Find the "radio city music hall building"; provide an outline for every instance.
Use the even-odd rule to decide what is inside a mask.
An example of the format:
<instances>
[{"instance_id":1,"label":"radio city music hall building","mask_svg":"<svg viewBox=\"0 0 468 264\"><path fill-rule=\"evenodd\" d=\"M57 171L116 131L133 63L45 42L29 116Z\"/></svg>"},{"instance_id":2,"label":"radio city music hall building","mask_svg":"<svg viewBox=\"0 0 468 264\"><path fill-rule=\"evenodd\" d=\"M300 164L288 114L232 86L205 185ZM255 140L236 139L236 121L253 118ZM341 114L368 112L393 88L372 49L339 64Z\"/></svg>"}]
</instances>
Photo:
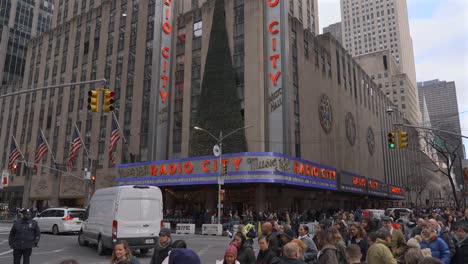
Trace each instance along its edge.
<instances>
[{"instance_id":1,"label":"radio city music hall building","mask_svg":"<svg viewBox=\"0 0 468 264\"><path fill-rule=\"evenodd\" d=\"M215 209L217 200L217 176L226 164L224 208L266 210L286 208L293 210L328 207L378 206L388 201L403 199L408 152L402 151L389 151L386 145L386 135L401 115L386 115L385 110L392 104L363 70L330 34L318 35L317 1L242 0L174 1L121 1L103 1L92 8L88 6L73 17L59 22L58 15L54 15L54 30L30 42L29 48L36 51L28 53L25 82L38 85L56 82L106 78L118 96L116 114L128 144L119 143L115 154L116 166L111 166L107 154L112 119L102 113L85 113L86 106L80 93L64 89L62 93L48 96L52 127L44 128L45 123L21 121L15 135L20 138L23 127L32 133L30 144L34 146L38 128L42 127L56 154L59 163L66 160L72 132L68 129L74 121L78 124L95 165L96 188L129 184L152 184L162 187L166 209ZM31 178L30 200L47 201L57 191L52 183L57 176L44 169ZM83 183L60 175L60 204L81 205L86 194ZM50 74L35 65L49 65L47 56L38 57L38 49L45 55L49 46L53 48L64 31L69 37L67 50L59 46L59 56L52 57L60 67L67 56L69 63ZM203 128L217 136L245 126L250 126L223 139L221 162L211 153L216 140L194 126ZM81 150L72 172L79 176L88 163ZM30 109L38 116L43 106L37 100ZM28 180L20 175L12 185L20 187ZM60 107L73 106L71 110L57 111L60 99ZM86 44L88 33L96 38ZM50 159L41 162L50 165ZM86 47L91 55L84 54Z\"/></svg>"}]
</instances>

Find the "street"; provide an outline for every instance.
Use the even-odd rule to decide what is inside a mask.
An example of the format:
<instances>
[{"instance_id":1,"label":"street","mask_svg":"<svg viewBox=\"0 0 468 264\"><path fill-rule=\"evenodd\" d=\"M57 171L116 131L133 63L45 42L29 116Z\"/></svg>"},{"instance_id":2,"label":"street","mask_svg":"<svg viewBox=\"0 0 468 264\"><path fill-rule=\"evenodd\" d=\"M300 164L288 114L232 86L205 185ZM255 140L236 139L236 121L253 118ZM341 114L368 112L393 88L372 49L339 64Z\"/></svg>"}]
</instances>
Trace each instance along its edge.
<instances>
[{"instance_id":1,"label":"street","mask_svg":"<svg viewBox=\"0 0 468 264\"><path fill-rule=\"evenodd\" d=\"M66 258L73 258L83 264L96 263L109 264L110 253L104 256L100 256L96 253L96 249L92 247L80 247L77 242L77 235L73 234L64 234L57 236L46 233L42 233L38 248L34 248L31 258L31 264L57 264L62 260ZM187 242L189 248L193 249L201 258L201 263L215 263L215 259L222 259L226 247L229 242L229 238L225 236L221 237L196 235L178 235L172 234L173 240L183 239ZM13 263L12 249L8 246L8 236L12 224L0 223L0 263ZM151 250L147 255L143 256L136 254L141 264L149 264L152 253Z\"/></svg>"}]
</instances>

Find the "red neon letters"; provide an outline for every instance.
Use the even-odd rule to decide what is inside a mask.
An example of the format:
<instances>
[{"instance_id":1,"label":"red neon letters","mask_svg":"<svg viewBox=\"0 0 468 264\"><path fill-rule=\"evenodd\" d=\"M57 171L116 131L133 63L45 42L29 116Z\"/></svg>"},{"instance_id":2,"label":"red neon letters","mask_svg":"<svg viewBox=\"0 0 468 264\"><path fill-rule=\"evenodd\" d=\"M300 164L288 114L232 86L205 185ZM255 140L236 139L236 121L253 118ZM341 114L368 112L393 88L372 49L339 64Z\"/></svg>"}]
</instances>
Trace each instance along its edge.
<instances>
[{"instance_id":1,"label":"red neon letters","mask_svg":"<svg viewBox=\"0 0 468 264\"><path fill-rule=\"evenodd\" d=\"M280 32L279 21L275 20L269 22L268 27L269 36L271 36L272 37L268 40L271 41L271 50L268 50L269 58L272 64L272 68L277 71L275 72L269 72L268 75L274 86L276 87L277 85L278 80L281 74L281 70L276 70L278 68L278 60L280 60L280 54L276 53L277 49L276 44L277 46L277 36ZM266 0L267 4L269 8L274 8L278 6L279 0Z\"/></svg>"},{"instance_id":2,"label":"red neon letters","mask_svg":"<svg viewBox=\"0 0 468 264\"><path fill-rule=\"evenodd\" d=\"M322 179L335 180L336 180L336 172L332 170L321 168L317 166L313 166L295 161L294 164L294 172L298 174L315 177L321 177Z\"/></svg>"},{"instance_id":3,"label":"red neon letters","mask_svg":"<svg viewBox=\"0 0 468 264\"><path fill-rule=\"evenodd\" d=\"M160 78L162 82L159 92L161 98L162 104L166 103L167 98L169 94L168 86L169 78L169 74L170 68L168 67L170 60L170 47L164 45L161 50L162 60L163 66L161 70ZM171 16L171 12L172 0L164 0L165 10L165 21L163 21L161 26L162 30L169 39L173 37L171 35L172 33L172 26L170 22Z\"/></svg>"}]
</instances>

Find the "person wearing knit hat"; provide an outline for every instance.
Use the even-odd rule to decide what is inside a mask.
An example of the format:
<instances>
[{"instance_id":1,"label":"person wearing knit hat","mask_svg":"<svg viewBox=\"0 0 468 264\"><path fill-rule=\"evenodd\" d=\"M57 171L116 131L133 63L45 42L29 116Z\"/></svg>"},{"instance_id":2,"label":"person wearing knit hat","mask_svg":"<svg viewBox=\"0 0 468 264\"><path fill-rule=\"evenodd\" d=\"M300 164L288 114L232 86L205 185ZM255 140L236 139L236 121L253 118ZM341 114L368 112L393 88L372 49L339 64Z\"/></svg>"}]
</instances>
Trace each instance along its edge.
<instances>
[{"instance_id":1,"label":"person wearing knit hat","mask_svg":"<svg viewBox=\"0 0 468 264\"><path fill-rule=\"evenodd\" d=\"M173 250L172 249L171 231L167 228L162 228L159 233L159 238L154 249L153 256L152 256L150 264L162 264L168 255L169 251Z\"/></svg>"},{"instance_id":2,"label":"person wearing knit hat","mask_svg":"<svg viewBox=\"0 0 468 264\"><path fill-rule=\"evenodd\" d=\"M178 248L173 250L169 253L169 259L168 264L201 264L200 258L199 257L193 250L189 249Z\"/></svg>"},{"instance_id":3,"label":"person wearing knit hat","mask_svg":"<svg viewBox=\"0 0 468 264\"><path fill-rule=\"evenodd\" d=\"M230 244L226 249L225 251L224 258L223 260L218 260L217 259L216 264L240 264L239 260L238 262L237 259L237 249L235 245L234 244Z\"/></svg>"}]
</instances>

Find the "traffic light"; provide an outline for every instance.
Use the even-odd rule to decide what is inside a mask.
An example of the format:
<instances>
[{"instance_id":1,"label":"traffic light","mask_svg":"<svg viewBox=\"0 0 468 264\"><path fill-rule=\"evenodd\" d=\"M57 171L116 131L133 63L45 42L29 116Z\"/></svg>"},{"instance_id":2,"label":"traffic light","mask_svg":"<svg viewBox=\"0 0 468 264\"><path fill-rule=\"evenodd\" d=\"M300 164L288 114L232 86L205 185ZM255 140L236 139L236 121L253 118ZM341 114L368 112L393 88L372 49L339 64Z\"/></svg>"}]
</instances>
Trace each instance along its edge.
<instances>
[{"instance_id":1,"label":"traffic light","mask_svg":"<svg viewBox=\"0 0 468 264\"><path fill-rule=\"evenodd\" d=\"M94 175L92 175L90 179L91 184L94 185L96 181L96 176Z\"/></svg>"},{"instance_id":2,"label":"traffic light","mask_svg":"<svg viewBox=\"0 0 468 264\"><path fill-rule=\"evenodd\" d=\"M16 175L17 171L17 163L16 162L12 165L11 172L11 173Z\"/></svg>"},{"instance_id":3,"label":"traffic light","mask_svg":"<svg viewBox=\"0 0 468 264\"><path fill-rule=\"evenodd\" d=\"M403 148L407 148L408 146L408 133L403 131L399 131L398 140L400 150L401 149Z\"/></svg>"},{"instance_id":4,"label":"traffic light","mask_svg":"<svg viewBox=\"0 0 468 264\"><path fill-rule=\"evenodd\" d=\"M95 90L90 90L88 93L88 110L92 111L93 112L98 112L99 108L99 91Z\"/></svg>"},{"instance_id":5,"label":"traffic light","mask_svg":"<svg viewBox=\"0 0 468 264\"><path fill-rule=\"evenodd\" d=\"M107 90L104 90L104 102L103 111L105 112L109 112L114 110L114 106L113 105L115 101L115 93L109 90L110 89L105 89Z\"/></svg>"},{"instance_id":6,"label":"traffic light","mask_svg":"<svg viewBox=\"0 0 468 264\"><path fill-rule=\"evenodd\" d=\"M390 149L394 149L396 146L395 132L393 131L392 131L388 133L388 145Z\"/></svg>"},{"instance_id":7,"label":"traffic light","mask_svg":"<svg viewBox=\"0 0 468 264\"><path fill-rule=\"evenodd\" d=\"M223 175L226 175L227 173L227 164L225 163L223 163Z\"/></svg>"}]
</instances>

